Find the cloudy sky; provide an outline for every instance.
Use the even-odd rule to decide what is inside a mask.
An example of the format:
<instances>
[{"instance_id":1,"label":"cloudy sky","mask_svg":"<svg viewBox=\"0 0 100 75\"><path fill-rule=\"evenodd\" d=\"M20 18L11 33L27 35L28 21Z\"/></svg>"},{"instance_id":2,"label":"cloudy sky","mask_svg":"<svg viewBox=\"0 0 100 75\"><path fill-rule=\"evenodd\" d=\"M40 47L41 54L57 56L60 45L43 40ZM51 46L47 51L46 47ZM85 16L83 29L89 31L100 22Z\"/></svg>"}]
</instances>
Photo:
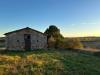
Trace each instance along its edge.
<instances>
[{"instance_id":1,"label":"cloudy sky","mask_svg":"<svg viewBox=\"0 0 100 75\"><path fill-rule=\"evenodd\" d=\"M66 37L86 36L100 36L100 0L0 0L0 36L3 36L4 33L18 29L20 29L26 27L30 27L34 29L38 30L42 32L44 32L49 25L55 25L60 29L62 34Z\"/></svg>"}]
</instances>

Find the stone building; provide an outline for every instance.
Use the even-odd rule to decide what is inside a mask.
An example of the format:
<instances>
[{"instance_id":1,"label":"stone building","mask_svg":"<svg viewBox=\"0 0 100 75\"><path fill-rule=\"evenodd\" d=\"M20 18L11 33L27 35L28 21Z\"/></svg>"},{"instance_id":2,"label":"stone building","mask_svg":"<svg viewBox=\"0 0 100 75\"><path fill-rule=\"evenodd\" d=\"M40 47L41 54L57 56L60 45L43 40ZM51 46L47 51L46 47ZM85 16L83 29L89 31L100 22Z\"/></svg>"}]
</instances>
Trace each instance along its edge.
<instances>
[{"instance_id":1,"label":"stone building","mask_svg":"<svg viewBox=\"0 0 100 75\"><path fill-rule=\"evenodd\" d=\"M6 49L9 50L24 50L22 51L27 50L42 49L48 48L47 47L47 36L43 33L36 30L32 29L28 27L14 31L6 33L5 32L6 40Z\"/></svg>"}]
</instances>

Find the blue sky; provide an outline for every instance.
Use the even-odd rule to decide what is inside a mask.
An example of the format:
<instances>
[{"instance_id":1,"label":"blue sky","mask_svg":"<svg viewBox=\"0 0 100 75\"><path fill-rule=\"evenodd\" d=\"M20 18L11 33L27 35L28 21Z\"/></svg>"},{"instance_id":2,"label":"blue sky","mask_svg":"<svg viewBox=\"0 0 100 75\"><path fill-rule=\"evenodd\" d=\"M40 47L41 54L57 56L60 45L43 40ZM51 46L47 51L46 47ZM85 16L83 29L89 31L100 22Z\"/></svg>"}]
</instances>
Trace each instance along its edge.
<instances>
[{"instance_id":1,"label":"blue sky","mask_svg":"<svg viewBox=\"0 0 100 75\"><path fill-rule=\"evenodd\" d=\"M100 0L0 0L0 36L3 36L4 33L18 29L20 29L26 27L30 27L34 29L38 30L42 32L44 32L49 25L55 25L59 28L60 28L62 34L66 37L87 36L100 36Z\"/></svg>"}]
</instances>

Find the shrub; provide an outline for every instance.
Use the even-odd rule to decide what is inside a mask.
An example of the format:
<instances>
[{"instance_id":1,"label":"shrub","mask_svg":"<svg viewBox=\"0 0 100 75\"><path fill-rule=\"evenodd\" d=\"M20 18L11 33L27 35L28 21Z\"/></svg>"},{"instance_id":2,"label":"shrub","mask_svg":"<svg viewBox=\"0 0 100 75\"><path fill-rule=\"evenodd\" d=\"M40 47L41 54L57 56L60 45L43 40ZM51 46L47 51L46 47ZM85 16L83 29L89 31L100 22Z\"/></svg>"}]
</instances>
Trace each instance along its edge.
<instances>
[{"instance_id":1,"label":"shrub","mask_svg":"<svg viewBox=\"0 0 100 75\"><path fill-rule=\"evenodd\" d=\"M66 41L62 40L64 41L60 40L57 40L56 42L56 46L55 44L56 48L61 48L66 49L67 48L74 49L83 48L83 46L79 39L69 39Z\"/></svg>"}]
</instances>

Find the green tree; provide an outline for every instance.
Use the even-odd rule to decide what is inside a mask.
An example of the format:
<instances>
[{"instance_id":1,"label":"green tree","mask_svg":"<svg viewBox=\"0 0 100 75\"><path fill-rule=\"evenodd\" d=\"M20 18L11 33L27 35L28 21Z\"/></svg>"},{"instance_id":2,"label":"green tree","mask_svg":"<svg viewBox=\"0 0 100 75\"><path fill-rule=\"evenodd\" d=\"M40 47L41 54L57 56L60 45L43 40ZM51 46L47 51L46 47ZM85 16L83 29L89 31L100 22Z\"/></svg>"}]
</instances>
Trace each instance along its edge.
<instances>
[{"instance_id":1,"label":"green tree","mask_svg":"<svg viewBox=\"0 0 100 75\"><path fill-rule=\"evenodd\" d=\"M63 37L60 32L60 28L59 30L55 25L51 25L50 27L49 25L49 29L48 27L44 33L47 35L48 39L49 38L52 36L54 39L63 38Z\"/></svg>"},{"instance_id":2,"label":"green tree","mask_svg":"<svg viewBox=\"0 0 100 75\"><path fill-rule=\"evenodd\" d=\"M55 42L55 46L58 42L59 41L64 39L65 38L61 35L60 31L61 30L54 25L50 25L49 28L48 27L44 33L47 35L48 42L48 46L50 42L51 41ZM51 39L52 37L52 41ZM50 39L50 40L49 41L49 39ZM56 44L56 42L57 42L57 43Z\"/></svg>"}]
</instances>

